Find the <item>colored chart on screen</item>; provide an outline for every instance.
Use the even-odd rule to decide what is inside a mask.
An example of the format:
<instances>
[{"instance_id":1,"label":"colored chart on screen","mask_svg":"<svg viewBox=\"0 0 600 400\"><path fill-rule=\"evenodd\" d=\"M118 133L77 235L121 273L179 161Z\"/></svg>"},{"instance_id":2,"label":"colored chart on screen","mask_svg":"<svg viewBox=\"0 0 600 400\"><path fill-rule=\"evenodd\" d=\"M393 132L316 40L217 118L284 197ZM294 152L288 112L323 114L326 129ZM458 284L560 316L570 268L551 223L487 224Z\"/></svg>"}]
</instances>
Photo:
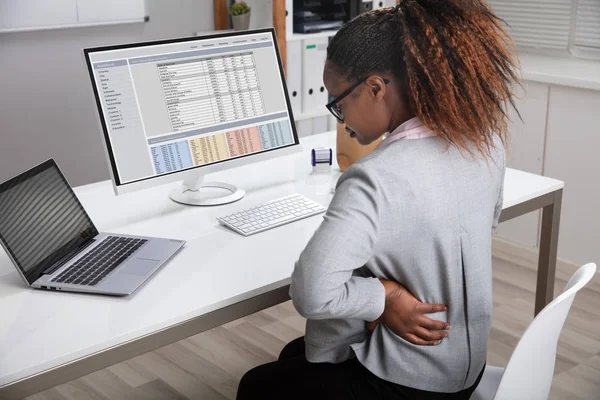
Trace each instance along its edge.
<instances>
[{"instance_id":1,"label":"colored chart on screen","mask_svg":"<svg viewBox=\"0 0 600 400\"><path fill-rule=\"evenodd\" d=\"M208 164L228 159L242 156L262 151L293 144L294 140L288 121L284 120L264 124L256 126L237 129L231 131L187 139L151 146L151 152L156 173L162 174Z\"/></svg>"}]
</instances>

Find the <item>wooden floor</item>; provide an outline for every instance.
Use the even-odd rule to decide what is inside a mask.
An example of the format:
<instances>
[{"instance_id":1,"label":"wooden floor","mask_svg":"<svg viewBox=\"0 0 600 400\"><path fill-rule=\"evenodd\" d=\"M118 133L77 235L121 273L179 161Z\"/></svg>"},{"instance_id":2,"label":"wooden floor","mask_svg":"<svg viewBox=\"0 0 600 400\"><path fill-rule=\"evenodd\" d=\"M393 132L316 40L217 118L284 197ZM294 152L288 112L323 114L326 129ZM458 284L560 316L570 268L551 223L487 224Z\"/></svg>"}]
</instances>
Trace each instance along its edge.
<instances>
[{"instance_id":1,"label":"wooden floor","mask_svg":"<svg viewBox=\"0 0 600 400\"><path fill-rule=\"evenodd\" d=\"M275 359L280 349L289 341L303 334L304 321L288 302L283 304L124 362L29 397L30 400L99 399L234 399L238 382L244 372L255 366ZM561 335L551 395L550 399L600 399L600 274L593 280L577 297ZM532 319L535 270L494 259L494 307L493 326L489 343L488 364L502 366L506 364L516 343ZM562 291L572 271L558 270L556 293Z\"/></svg>"}]
</instances>

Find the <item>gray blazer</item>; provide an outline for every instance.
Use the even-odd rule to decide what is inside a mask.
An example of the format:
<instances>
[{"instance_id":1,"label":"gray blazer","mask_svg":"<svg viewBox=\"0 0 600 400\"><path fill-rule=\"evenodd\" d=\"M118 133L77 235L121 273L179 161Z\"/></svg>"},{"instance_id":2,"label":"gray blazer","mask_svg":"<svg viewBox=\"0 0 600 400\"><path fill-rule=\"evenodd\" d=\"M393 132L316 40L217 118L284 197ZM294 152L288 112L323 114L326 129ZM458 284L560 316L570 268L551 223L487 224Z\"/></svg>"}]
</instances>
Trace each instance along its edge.
<instances>
[{"instance_id":1,"label":"gray blazer","mask_svg":"<svg viewBox=\"0 0 600 400\"><path fill-rule=\"evenodd\" d=\"M290 294L297 311L307 318L305 342L308 361L338 363L354 356L374 374L386 380L417 389L440 392L455 392L472 386L484 366L492 311L491 238L501 210L505 157L504 149L498 139L488 160L466 154L436 137L412 140L398 140L365 156L346 171L339 180L335 194L322 223L299 258L293 273ZM384 289L377 277L402 282L420 301L448 304L448 311L427 316L450 323L449 337L436 346L418 346L405 341L380 323L371 334L366 330L365 322L377 319L384 310Z\"/></svg>"}]
</instances>

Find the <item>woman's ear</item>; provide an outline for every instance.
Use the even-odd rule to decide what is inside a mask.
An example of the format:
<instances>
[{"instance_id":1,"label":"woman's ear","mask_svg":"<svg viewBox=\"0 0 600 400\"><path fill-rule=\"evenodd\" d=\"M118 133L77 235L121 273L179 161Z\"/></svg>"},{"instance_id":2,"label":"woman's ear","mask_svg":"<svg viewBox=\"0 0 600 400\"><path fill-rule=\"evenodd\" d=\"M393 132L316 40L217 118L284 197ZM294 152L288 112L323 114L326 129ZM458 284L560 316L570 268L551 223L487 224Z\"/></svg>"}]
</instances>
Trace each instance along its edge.
<instances>
[{"instance_id":1,"label":"woman's ear","mask_svg":"<svg viewBox=\"0 0 600 400\"><path fill-rule=\"evenodd\" d=\"M369 90L369 91L374 98L374 100L382 100L386 92L386 85L382 77L375 75L371 75L365 82Z\"/></svg>"}]
</instances>

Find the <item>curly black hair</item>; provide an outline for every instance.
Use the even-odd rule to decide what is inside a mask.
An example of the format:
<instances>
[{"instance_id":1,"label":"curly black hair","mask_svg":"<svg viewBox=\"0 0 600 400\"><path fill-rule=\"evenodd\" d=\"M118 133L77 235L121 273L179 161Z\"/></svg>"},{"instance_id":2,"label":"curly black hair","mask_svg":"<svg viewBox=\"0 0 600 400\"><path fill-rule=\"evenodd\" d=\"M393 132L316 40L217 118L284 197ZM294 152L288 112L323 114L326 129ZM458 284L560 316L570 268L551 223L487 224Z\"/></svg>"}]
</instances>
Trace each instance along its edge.
<instances>
[{"instance_id":1,"label":"curly black hair","mask_svg":"<svg viewBox=\"0 0 600 400\"><path fill-rule=\"evenodd\" d=\"M508 135L506 111L509 106L515 107L513 90L514 84L519 84L517 61L514 57L514 45L504 29L502 20L498 18L483 0L402 0L398 6L376 10L362 14L345 24L332 39L327 50L327 58L337 71L349 81L360 79L375 73L388 72L397 78L402 89L402 94L414 113L434 132L451 143L470 152L473 144L481 154L488 154L494 135L498 135L505 143Z\"/></svg>"}]
</instances>

